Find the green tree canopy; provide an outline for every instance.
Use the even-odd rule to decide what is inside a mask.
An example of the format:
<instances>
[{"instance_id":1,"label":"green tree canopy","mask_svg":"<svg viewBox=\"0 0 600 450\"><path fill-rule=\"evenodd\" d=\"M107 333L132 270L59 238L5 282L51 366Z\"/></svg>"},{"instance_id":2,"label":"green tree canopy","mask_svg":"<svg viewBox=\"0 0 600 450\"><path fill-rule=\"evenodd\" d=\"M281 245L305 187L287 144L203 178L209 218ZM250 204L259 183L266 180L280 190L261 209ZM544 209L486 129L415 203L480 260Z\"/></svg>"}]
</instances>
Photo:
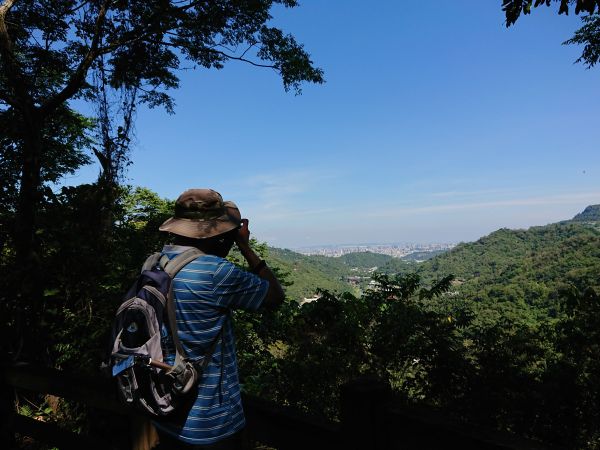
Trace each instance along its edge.
<instances>
[{"instance_id":1,"label":"green tree canopy","mask_svg":"<svg viewBox=\"0 0 600 450\"><path fill-rule=\"evenodd\" d=\"M532 9L542 5L550 6L553 4L559 4L558 14L568 14L573 8L576 15L584 11L591 15L595 13L596 9L600 10L600 0L513 0L502 0L502 9L506 15L506 26L508 27L514 24L519 18L521 14L527 15L531 13Z\"/></svg>"},{"instance_id":2,"label":"green tree canopy","mask_svg":"<svg viewBox=\"0 0 600 450\"><path fill-rule=\"evenodd\" d=\"M23 267L19 292L31 300L40 296L36 275L38 263L36 232L37 215L43 195L45 165L49 159L49 148L43 140L48 127L73 98L93 101L93 75L101 68L107 84L116 89L133 87L139 91L138 99L151 107L162 106L172 113L175 104L167 91L178 87L179 79L177 73L182 67L222 68L227 61L236 60L275 70L281 77L285 89L300 92L302 82L323 83L323 71L314 67L308 54L294 37L271 25L271 8L276 5L292 8L298 5L295 0L66 0L1 0L0 5L0 112L10 112L10 128L15 130L16 153L11 161L19 173L16 223L14 239L18 267Z\"/></svg>"}]
</instances>

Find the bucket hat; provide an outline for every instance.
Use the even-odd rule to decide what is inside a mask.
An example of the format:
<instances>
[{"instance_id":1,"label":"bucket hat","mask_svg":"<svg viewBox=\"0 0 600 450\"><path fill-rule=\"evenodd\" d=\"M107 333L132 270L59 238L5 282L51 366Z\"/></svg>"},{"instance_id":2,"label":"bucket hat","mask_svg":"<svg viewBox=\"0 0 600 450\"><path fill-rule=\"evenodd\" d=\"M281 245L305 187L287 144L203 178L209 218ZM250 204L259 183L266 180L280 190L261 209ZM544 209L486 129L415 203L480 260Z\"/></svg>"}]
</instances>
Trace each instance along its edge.
<instances>
[{"instance_id":1,"label":"bucket hat","mask_svg":"<svg viewBox=\"0 0 600 450\"><path fill-rule=\"evenodd\" d=\"M176 199L174 216L168 219L158 228L160 230L195 239L208 238L222 234L241 226L241 215L235 203L228 201L223 201L221 194L211 189L188 189Z\"/></svg>"}]
</instances>

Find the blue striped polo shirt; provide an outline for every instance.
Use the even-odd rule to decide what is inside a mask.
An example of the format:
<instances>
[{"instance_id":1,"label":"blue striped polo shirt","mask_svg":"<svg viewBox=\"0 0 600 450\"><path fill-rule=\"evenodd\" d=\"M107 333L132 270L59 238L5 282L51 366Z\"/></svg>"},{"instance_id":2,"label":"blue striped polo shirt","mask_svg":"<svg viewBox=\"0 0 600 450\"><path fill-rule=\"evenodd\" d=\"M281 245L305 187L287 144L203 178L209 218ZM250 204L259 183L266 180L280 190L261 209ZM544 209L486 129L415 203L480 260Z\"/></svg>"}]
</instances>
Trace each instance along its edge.
<instances>
[{"instance_id":1,"label":"blue striped polo shirt","mask_svg":"<svg viewBox=\"0 0 600 450\"><path fill-rule=\"evenodd\" d=\"M240 269L225 259L212 255L201 255L179 271L172 282L175 301L178 335L187 356L193 360L201 360L223 329L222 336L217 343L211 359L199 381L197 397L184 423L161 422L154 424L161 430L184 442L196 445L212 444L242 429L246 423L242 408L233 330L229 310L238 308L254 311L260 307L266 295L269 285L267 281ZM191 247L168 245L161 251L171 259Z\"/></svg>"}]
</instances>

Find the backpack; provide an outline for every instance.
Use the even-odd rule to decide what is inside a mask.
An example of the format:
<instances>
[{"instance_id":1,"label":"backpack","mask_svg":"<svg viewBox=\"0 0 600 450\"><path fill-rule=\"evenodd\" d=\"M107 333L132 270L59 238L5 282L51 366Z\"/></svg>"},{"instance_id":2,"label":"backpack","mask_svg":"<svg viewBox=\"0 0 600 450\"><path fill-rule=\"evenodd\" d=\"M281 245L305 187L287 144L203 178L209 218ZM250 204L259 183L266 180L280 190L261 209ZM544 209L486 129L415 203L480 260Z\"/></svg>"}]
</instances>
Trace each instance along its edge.
<instances>
[{"instance_id":1,"label":"backpack","mask_svg":"<svg viewBox=\"0 0 600 450\"><path fill-rule=\"evenodd\" d=\"M188 400L197 383L199 376L207 365L222 334L221 330L206 355L198 361L188 361L178 337L172 283L173 279L180 269L203 253L199 249L192 248L169 260L167 256L156 253L150 256L144 264L141 273L126 295L125 299L117 311L112 330L111 342L112 346L109 365L117 382L119 397L126 405L132 406L153 417L163 417L174 413L181 404ZM176 360L172 366L165 363L164 358L168 355L172 355L174 350Z\"/></svg>"}]
</instances>

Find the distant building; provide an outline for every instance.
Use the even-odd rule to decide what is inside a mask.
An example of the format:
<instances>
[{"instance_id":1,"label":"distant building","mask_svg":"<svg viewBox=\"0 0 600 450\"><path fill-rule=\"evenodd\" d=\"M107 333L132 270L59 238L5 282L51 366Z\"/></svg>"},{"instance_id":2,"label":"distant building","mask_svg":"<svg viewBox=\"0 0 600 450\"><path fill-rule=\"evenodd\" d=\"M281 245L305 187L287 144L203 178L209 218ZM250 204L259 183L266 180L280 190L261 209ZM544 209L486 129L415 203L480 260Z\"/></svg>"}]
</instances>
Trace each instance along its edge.
<instances>
[{"instance_id":1,"label":"distant building","mask_svg":"<svg viewBox=\"0 0 600 450\"><path fill-rule=\"evenodd\" d=\"M355 286L359 284L363 278L364 277L356 276L348 276L347 278L346 276L346 281L351 285Z\"/></svg>"},{"instance_id":2,"label":"distant building","mask_svg":"<svg viewBox=\"0 0 600 450\"><path fill-rule=\"evenodd\" d=\"M301 306L307 303L310 303L317 300L321 298L321 296L313 296L315 297L305 298L304 298L298 301L299 306Z\"/></svg>"},{"instance_id":3,"label":"distant building","mask_svg":"<svg viewBox=\"0 0 600 450\"><path fill-rule=\"evenodd\" d=\"M451 243L430 243L424 244L406 243L404 244L375 244L353 245L336 245L317 247L307 247L296 249L299 253L307 255L317 255L333 257L339 257L349 253L354 253L369 252L389 255L393 257L400 258L404 257L413 253L424 253L444 251L452 248L457 244Z\"/></svg>"}]
</instances>

